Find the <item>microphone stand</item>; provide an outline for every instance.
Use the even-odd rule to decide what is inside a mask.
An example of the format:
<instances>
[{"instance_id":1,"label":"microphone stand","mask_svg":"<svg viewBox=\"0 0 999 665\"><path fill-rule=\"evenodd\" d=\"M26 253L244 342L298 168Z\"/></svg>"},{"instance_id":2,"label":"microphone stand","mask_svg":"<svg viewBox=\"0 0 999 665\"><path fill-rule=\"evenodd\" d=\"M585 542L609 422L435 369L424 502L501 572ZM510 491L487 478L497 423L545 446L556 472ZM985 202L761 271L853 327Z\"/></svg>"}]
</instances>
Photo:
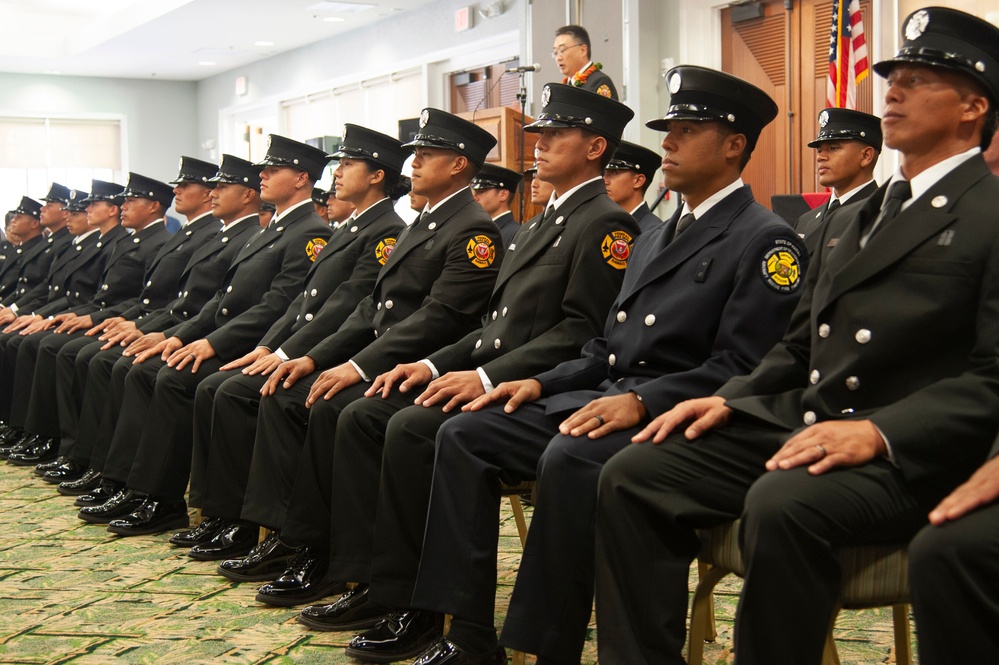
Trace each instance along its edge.
<instances>
[{"instance_id":1,"label":"microphone stand","mask_svg":"<svg viewBox=\"0 0 999 665\"><path fill-rule=\"evenodd\" d=\"M520 144L520 172L522 176L525 170L526 132L524 128L526 125L526 108L527 94L525 78L526 71L518 71L519 79L519 90L516 98L520 101L521 121ZM525 189L523 176L518 183L519 205L519 217L518 222L522 224L525 220Z\"/></svg>"}]
</instances>

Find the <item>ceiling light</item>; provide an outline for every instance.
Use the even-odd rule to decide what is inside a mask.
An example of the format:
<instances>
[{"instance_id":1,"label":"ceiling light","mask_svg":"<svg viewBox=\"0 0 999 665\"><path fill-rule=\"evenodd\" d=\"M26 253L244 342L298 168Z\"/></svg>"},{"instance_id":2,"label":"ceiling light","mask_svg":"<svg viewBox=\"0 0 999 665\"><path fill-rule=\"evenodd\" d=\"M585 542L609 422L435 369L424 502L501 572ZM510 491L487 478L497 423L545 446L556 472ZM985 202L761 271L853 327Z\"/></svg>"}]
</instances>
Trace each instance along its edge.
<instances>
[{"instance_id":1,"label":"ceiling light","mask_svg":"<svg viewBox=\"0 0 999 665\"><path fill-rule=\"evenodd\" d=\"M369 10L375 7L373 4L337 1L323 1L306 8L306 11L315 12L352 13L357 13Z\"/></svg>"},{"instance_id":2,"label":"ceiling light","mask_svg":"<svg viewBox=\"0 0 999 665\"><path fill-rule=\"evenodd\" d=\"M274 42L272 41L256 41L253 45L260 47L267 47L274 46Z\"/></svg>"},{"instance_id":3,"label":"ceiling light","mask_svg":"<svg viewBox=\"0 0 999 665\"><path fill-rule=\"evenodd\" d=\"M339 17L326 17L322 19L325 22L342 22L346 19Z\"/></svg>"}]
</instances>

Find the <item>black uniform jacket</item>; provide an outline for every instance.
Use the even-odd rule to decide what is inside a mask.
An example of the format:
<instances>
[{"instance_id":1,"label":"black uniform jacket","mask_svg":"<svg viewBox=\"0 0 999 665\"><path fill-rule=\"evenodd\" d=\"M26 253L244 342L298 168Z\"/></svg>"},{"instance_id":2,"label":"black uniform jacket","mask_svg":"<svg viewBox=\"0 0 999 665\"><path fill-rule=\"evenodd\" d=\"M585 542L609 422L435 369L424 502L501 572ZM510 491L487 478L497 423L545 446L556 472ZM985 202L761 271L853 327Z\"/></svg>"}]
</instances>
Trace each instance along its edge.
<instances>
[{"instance_id":1,"label":"black uniform jacket","mask_svg":"<svg viewBox=\"0 0 999 665\"><path fill-rule=\"evenodd\" d=\"M715 205L675 240L671 240L681 211L659 228L640 237L619 294L607 318L603 335L585 345L582 356L537 376L548 399L547 410L552 413L579 408L600 395L633 391L642 397L650 415L655 416L687 398L710 395L729 378L750 371L786 330L787 323L804 287L804 270L808 259L801 241L788 224L755 202L749 186L743 186ZM781 261L785 270L777 270L774 261Z\"/></svg>"},{"instance_id":2,"label":"black uniform jacket","mask_svg":"<svg viewBox=\"0 0 999 665\"><path fill-rule=\"evenodd\" d=\"M95 231L76 244L72 244L52 262L44 294L39 288L19 299L16 304L20 313L33 312L43 314L39 310L44 307L47 311L60 312L72 306L80 304L93 297L102 269L100 258L100 249L96 246L101 234ZM82 292L84 297L74 297L73 294Z\"/></svg>"},{"instance_id":3,"label":"black uniform jacket","mask_svg":"<svg viewBox=\"0 0 999 665\"><path fill-rule=\"evenodd\" d=\"M510 243L520 226L515 219L512 212L508 212L497 217L494 221L500 231L503 247L508 248Z\"/></svg>"},{"instance_id":4,"label":"black uniform jacket","mask_svg":"<svg viewBox=\"0 0 999 665\"><path fill-rule=\"evenodd\" d=\"M581 87L586 90L607 96L615 100L619 99L616 89L611 78L601 70L596 70L587 77L587 81Z\"/></svg>"},{"instance_id":5,"label":"black uniform jacket","mask_svg":"<svg viewBox=\"0 0 999 665\"><path fill-rule=\"evenodd\" d=\"M407 229L378 276L372 293L364 299L336 332L318 343L307 353L321 369L352 360L371 378L392 368L399 363L421 359L445 345L457 340L477 327L496 278L503 251L497 227L466 188L455 194L422 220Z\"/></svg>"},{"instance_id":6,"label":"black uniform jacket","mask_svg":"<svg viewBox=\"0 0 999 665\"><path fill-rule=\"evenodd\" d=\"M328 224L318 216L311 205L304 205L291 211L282 219L275 221L250 239L229 268L217 293L194 318L165 332L169 336L176 336L187 344L205 337L221 360L229 361L249 351L277 319L286 312L294 297L301 290L307 273L332 233Z\"/></svg>"},{"instance_id":7,"label":"black uniform jacket","mask_svg":"<svg viewBox=\"0 0 999 665\"><path fill-rule=\"evenodd\" d=\"M795 229L805 241L806 247L810 255L814 254L820 233L818 233L827 215L828 203L801 215L795 224ZM866 185L853 196L849 200L843 207L865 200L873 194L878 188L877 184L872 181ZM826 238L826 242L834 241L839 236L835 234ZM839 211L835 210L833 214Z\"/></svg>"},{"instance_id":8,"label":"black uniform jacket","mask_svg":"<svg viewBox=\"0 0 999 665\"><path fill-rule=\"evenodd\" d=\"M841 419L870 419L885 436L901 471L908 480L949 487L962 480L979 465L995 439L999 414L999 227L994 209L999 198L999 178L991 174L981 156L975 156L954 169L870 238L863 250L858 247L863 227L877 216L888 185L882 187L859 208L834 249L819 258L819 270L811 272L786 337L768 353L754 373L734 379L717 392L735 409L792 430L813 422Z\"/></svg>"},{"instance_id":9,"label":"black uniform jacket","mask_svg":"<svg viewBox=\"0 0 999 665\"><path fill-rule=\"evenodd\" d=\"M63 227L46 238L39 237L24 244L17 250L20 254L20 260L16 265L16 277L10 290L1 292L3 304L8 306L30 293L34 295L47 292L47 282L50 268L55 259L69 247L72 237L67 228ZM0 272L0 287L6 287L7 282L13 276Z\"/></svg>"},{"instance_id":10,"label":"black uniform jacket","mask_svg":"<svg viewBox=\"0 0 999 665\"><path fill-rule=\"evenodd\" d=\"M147 226L134 234L119 237L104 269L95 297L88 303L75 307L72 311L80 316L89 315L95 324L116 315L134 305L143 292L142 285L153 267L159 262L161 251L172 237L162 222Z\"/></svg>"},{"instance_id":11,"label":"black uniform jacket","mask_svg":"<svg viewBox=\"0 0 999 665\"><path fill-rule=\"evenodd\" d=\"M102 236L96 234L91 238L96 238L92 245L83 248L75 264L78 269L74 270L65 288L64 299L56 299L38 308L35 313L46 316L54 315L66 311L71 311L80 306L91 302L96 296L105 268L119 240L129 237L127 230L119 224L115 226Z\"/></svg>"},{"instance_id":12,"label":"black uniform jacket","mask_svg":"<svg viewBox=\"0 0 999 665\"><path fill-rule=\"evenodd\" d=\"M363 299L371 293L380 270L387 261L400 235L405 228L405 223L395 212L391 201L386 199L370 207L355 219L350 219L344 227L336 231L309 271L302 291L284 314L264 336L259 345L274 350L280 348L291 358L299 357L331 333L339 328Z\"/></svg>"},{"instance_id":13,"label":"black uniform jacket","mask_svg":"<svg viewBox=\"0 0 999 665\"><path fill-rule=\"evenodd\" d=\"M579 355L582 346L599 333L608 309L619 291L633 242L639 231L637 221L607 196L604 181L598 180L584 186L568 198L543 225L540 216L522 227L504 257L481 327L461 340L434 353L429 358L440 373L482 367L492 383L525 378Z\"/></svg>"},{"instance_id":14,"label":"black uniform jacket","mask_svg":"<svg viewBox=\"0 0 999 665\"><path fill-rule=\"evenodd\" d=\"M195 240L196 248L180 277L180 284L176 299L163 308L138 317L136 321L141 332L159 332L182 323L199 314L205 306L217 293L229 268L246 243L260 232L259 217L253 214L223 232L218 221L215 228L209 227L207 237Z\"/></svg>"},{"instance_id":15,"label":"black uniform jacket","mask_svg":"<svg viewBox=\"0 0 999 665\"><path fill-rule=\"evenodd\" d=\"M662 221L659 217L652 213L647 203L643 203L634 211L633 215L637 222L642 233L654 230L662 225Z\"/></svg>"}]
</instances>

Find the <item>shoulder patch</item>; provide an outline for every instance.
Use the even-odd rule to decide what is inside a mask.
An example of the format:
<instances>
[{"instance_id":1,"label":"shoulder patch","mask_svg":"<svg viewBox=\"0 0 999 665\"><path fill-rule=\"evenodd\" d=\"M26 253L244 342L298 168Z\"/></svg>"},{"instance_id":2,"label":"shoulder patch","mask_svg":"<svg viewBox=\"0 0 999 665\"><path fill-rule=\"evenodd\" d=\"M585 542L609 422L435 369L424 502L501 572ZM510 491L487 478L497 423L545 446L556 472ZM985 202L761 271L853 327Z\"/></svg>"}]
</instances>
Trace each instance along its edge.
<instances>
[{"instance_id":1,"label":"shoulder patch","mask_svg":"<svg viewBox=\"0 0 999 665\"><path fill-rule=\"evenodd\" d=\"M388 237L381 240L376 247L375 251L377 259L380 265L385 265L395 247L398 238Z\"/></svg>"},{"instance_id":2,"label":"shoulder patch","mask_svg":"<svg viewBox=\"0 0 999 665\"><path fill-rule=\"evenodd\" d=\"M603 84L597 88L596 93L603 96L608 98L612 97L612 94L610 88L607 84Z\"/></svg>"},{"instance_id":3,"label":"shoulder patch","mask_svg":"<svg viewBox=\"0 0 999 665\"><path fill-rule=\"evenodd\" d=\"M766 285L777 292L786 293L793 293L798 289L801 283L800 264L800 252L797 246L790 240L783 238L778 238L773 241L773 245L767 249L761 262L760 273Z\"/></svg>"},{"instance_id":4,"label":"shoulder patch","mask_svg":"<svg viewBox=\"0 0 999 665\"><path fill-rule=\"evenodd\" d=\"M466 252L468 257L472 264L479 268L484 268L490 266L494 262L496 252L494 244L491 238L485 235L477 235L470 239L466 245Z\"/></svg>"},{"instance_id":5,"label":"shoulder patch","mask_svg":"<svg viewBox=\"0 0 999 665\"><path fill-rule=\"evenodd\" d=\"M327 243L325 239L319 238L312 238L306 245L306 253L310 261L314 262Z\"/></svg>"},{"instance_id":6,"label":"shoulder patch","mask_svg":"<svg viewBox=\"0 0 999 665\"><path fill-rule=\"evenodd\" d=\"M618 230L606 235L601 243L601 251L602 255L608 264L616 269L622 270L627 267L627 262L631 252L633 241L632 236L623 230Z\"/></svg>"}]
</instances>

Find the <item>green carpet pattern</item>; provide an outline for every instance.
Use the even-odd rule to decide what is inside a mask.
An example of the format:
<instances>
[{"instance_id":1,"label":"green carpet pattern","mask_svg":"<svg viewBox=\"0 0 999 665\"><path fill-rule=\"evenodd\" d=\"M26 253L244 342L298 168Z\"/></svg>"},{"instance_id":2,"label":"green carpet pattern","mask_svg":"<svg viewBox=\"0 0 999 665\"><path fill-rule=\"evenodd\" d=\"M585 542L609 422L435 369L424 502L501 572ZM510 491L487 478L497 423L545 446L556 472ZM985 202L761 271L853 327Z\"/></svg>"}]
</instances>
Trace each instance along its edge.
<instances>
[{"instance_id":1,"label":"green carpet pattern","mask_svg":"<svg viewBox=\"0 0 999 665\"><path fill-rule=\"evenodd\" d=\"M70 497L63 497L25 468L0 465L0 663L99 665L111 663L171 663L272 664L351 663L342 650L352 634L312 632L296 622L295 609L269 608L253 601L257 584L234 584L214 573L215 563L194 561L167 543L168 534L118 539L100 526L80 522ZM843 665L894 663L890 610L842 613L835 632ZM500 543L497 624L501 626L519 561L520 545L508 503L504 500ZM732 621L740 582L730 577L720 583L716 597L718 640L706 648L706 663L732 663ZM583 663L596 663L595 631L591 628Z\"/></svg>"}]
</instances>

